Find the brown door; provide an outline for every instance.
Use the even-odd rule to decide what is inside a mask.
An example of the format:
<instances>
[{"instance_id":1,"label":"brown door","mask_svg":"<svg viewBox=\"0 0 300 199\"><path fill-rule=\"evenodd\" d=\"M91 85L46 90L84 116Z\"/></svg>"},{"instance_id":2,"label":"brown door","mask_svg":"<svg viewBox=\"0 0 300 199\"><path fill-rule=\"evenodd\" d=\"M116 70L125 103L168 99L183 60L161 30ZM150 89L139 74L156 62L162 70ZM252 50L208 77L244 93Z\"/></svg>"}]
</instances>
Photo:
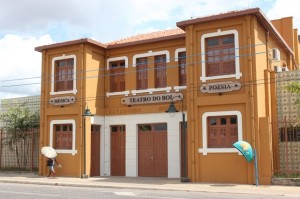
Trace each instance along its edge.
<instances>
[{"instance_id":1,"label":"brown door","mask_svg":"<svg viewBox=\"0 0 300 199\"><path fill-rule=\"evenodd\" d=\"M116 126L111 126L111 176L125 176L125 139L126 133L125 126L123 125L120 125Z\"/></svg>"},{"instance_id":2,"label":"brown door","mask_svg":"<svg viewBox=\"0 0 300 199\"><path fill-rule=\"evenodd\" d=\"M139 151L138 154L138 170L139 176L165 177L167 177L168 173L167 152L167 126L164 122L163 124L145 124L139 125L138 142Z\"/></svg>"},{"instance_id":3,"label":"brown door","mask_svg":"<svg viewBox=\"0 0 300 199\"><path fill-rule=\"evenodd\" d=\"M91 130L91 169L90 176L100 176L100 125L92 125Z\"/></svg>"}]
</instances>

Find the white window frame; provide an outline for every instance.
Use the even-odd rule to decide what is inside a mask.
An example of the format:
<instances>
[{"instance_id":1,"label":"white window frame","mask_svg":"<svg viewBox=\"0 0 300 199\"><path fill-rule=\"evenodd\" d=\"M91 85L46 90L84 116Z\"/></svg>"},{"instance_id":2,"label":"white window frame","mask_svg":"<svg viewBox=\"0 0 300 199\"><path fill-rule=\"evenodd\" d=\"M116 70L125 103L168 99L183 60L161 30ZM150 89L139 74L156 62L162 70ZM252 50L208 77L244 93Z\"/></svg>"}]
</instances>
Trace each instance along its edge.
<instances>
[{"instance_id":1,"label":"white window frame","mask_svg":"<svg viewBox=\"0 0 300 199\"><path fill-rule=\"evenodd\" d=\"M175 51L175 61L178 62L179 56L178 58L179 53L184 52L186 52L186 48L177 48Z\"/></svg>"},{"instance_id":2,"label":"white window frame","mask_svg":"<svg viewBox=\"0 0 300 199\"><path fill-rule=\"evenodd\" d=\"M178 62L179 57L179 53L184 52L186 52L186 48L177 48L175 51L175 61ZM186 84L185 86L173 86L173 88L175 91L176 92L180 92L178 91L183 90L187 88Z\"/></svg>"},{"instance_id":3,"label":"white window frame","mask_svg":"<svg viewBox=\"0 0 300 199\"><path fill-rule=\"evenodd\" d=\"M238 151L232 145L232 148L208 148L207 140L208 136L207 134L208 129L207 124L207 118L213 116L223 116L236 115L237 117L237 124L238 136L238 140L236 141L242 141L243 137L242 128L242 115L240 111L222 111L218 112L207 112L202 115L202 147L204 148L199 148L198 151L199 153L203 153L203 155L207 155L209 153L238 153Z\"/></svg>"},{"instance_id":4,"label":"white window frame","mask_svg":"<svg viewBox=\"0 0 300 199\"><path fill-rule=\"evenodd\" d=\"M124 60L125 62L125 68L128 68L128 57L126 56L121 56L119 57L108 58L107 61L107 70L110 70L110 66L109 63L111 62L120 61Z\"/></svg>"},{"instance_id":5,"label":"white window frame","mask_svg":"<svg viewBox=\"0 0 300 199\"><path fill-rule=\"evenodd\" d=\"M146 53L139 54L135 54L133 57L133 67L136 67L136 60L137 58L148 57L160 55L166 55L166 63L169 63L170 61L170 52L167 50L162 50L164 51L160 51L152 52L154 51L149 51Z\"/></svg>"},{"instance_id":6,"label":"white window frame","mask_svg":"<svg viewBox=\"0 0 300 199\"><path fill-rule=\"evenodd\" d=\"M51 79L51 90L50 95L66 94L69 93L75 94L77 93L76 82L76 63L77 63L76 59L76 55L72 54L73 55L67 55L63 54L63 55L58 57L54 57L52 60L52 64ZM55 88L55 62L60 60L64 60L65 59L74 59L73 77L73 90L64 91L60 91L56 92L54 88Z\"/></svg>"},{"instance_id":7,"label":"white window frame","mask_svg":"<svg viewBox=\"0 0 300 199\"><path fill-rule=\"evenodd\" d=\"M71 119L67 120L52 120L50 123L50 141L49 145L52 147L53 147L54 129L54 125L59 124L72 124L72 149L56 149L56 152L59 153L63 153L70 154L74 155L77 154L77 150L75 148L76 144L75 143L76 139L76 135L75 131L76 129L75 120Z\"/></svg>"},{"instance_id":8,"label":"white window frame","mask_svg":"<svg viewBox=\"0 0 300 199\"><path fill-rule=\"evenodd\" d=\"M136 67L136 61L138 58L154 56L161 55L165 55L166 57L166 63L170 62L170 52L167 50L162 50L164 51L160 51L152 52L154 51L149 51L146 53L139 54L135 54L133 57L133 67ZM131 93L134 95L143 93L147 93L151 94L155 92L159 92L163 91L170 92L172 88L173 87L166 87L164 88L150 88L142 90L131 90Z\"/></svg>"},{"instance_id":9,"label":"white window frame","mask_svg":"<svg viewBox=\"0 0 300 199\"><path fill-rule=\"evenodd\" d=\"M125 68L128 68L128 57L126 56L121 56L119 57L108 58L107 61L107 70L110 70L110 66L109 63L111 62L120 61L124 60L125 62ZM124 90L126 91L114 92L106 92L106 96L108 97L113 96L123 95L128 96L130 92L131 91L126 90L128 91Z\"/></svg>"},{"instance_id":10,"label":"white window frame","mask_svg":"<svg viewBox=\"0 0 300 199\"><path fill-rule=\"evenodd\" d=\"M202 82L206 82L207 80L220 79L229 78L233 78L240 79L242 75L240 71L239 54L239 45L238 32L237 30L233 30L221 31L220 28L217 32L204 34L201 37L201 51L202 65L201 63L202 70L202 74L200 78L200 79ZM235 55L235 74L226 75L212 76L206 77L206 59L205 42L206 38L216 37L225 35L229 35L232 34L234 35Z\"/></svg>"}]
</instances>

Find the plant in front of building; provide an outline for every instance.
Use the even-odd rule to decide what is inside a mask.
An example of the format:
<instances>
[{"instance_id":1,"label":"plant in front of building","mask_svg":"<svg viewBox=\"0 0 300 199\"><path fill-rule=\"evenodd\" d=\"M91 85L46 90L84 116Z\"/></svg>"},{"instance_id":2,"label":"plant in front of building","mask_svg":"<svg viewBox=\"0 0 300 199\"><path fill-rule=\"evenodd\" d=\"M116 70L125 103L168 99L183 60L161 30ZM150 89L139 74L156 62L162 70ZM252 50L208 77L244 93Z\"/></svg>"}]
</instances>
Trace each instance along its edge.
<instances>
[{"instance_id":1,"label":"plant in front of building","mask_svg":"<svg viewBox=\"0 0 300 199\"><path fill-rule=\"evenodd\" d=\"M15 157L17 164L17 168L26 168L27 164L29 160L28 155L29 155L30 139L31 141L33 136L32 131L33 128L38 128L40 119L39 118L39 112L35 112L31 111L25 103L19 105L6 103L4 104L5 110L0 113L0 121L2 125L3 133L1 137L1 141L3 144L8 146L9 150L15 153Z\"/></svg>"},{"instance_id":2,"label":"plant in front of building","mask_svg":"<svg viewBox=\"0 0 300 199\"><path fill-rule=\"evenodd\" d=\"M293 82L289 83L286 87L286 89L290 92L295 94L299 96L297 98L295 102L295 103L300 109L300 82Z\"/></svg>"}]
</instances>

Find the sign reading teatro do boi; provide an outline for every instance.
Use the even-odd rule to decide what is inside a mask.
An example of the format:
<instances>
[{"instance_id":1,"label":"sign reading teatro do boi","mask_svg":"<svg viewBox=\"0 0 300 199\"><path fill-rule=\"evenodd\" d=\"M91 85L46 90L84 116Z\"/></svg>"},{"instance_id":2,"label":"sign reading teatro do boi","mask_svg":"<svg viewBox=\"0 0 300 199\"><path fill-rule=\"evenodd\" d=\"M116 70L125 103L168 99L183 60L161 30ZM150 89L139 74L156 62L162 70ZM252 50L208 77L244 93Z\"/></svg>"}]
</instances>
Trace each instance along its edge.
<instances>
[{"instance_id":1,"label":"sign reading teatro do boi","mask_svg":"<svg viewBox=\"0 0 300 199\"><path fill-rule=\"evenodd\" d=\"M175 101L179 101L183 99L183 94L181 93L168 93L166 94L149 95L139 96L126 97L121 99L121 104L132 105L144 104L155 103L161 103Z\"/></svg>"}]
</instances>

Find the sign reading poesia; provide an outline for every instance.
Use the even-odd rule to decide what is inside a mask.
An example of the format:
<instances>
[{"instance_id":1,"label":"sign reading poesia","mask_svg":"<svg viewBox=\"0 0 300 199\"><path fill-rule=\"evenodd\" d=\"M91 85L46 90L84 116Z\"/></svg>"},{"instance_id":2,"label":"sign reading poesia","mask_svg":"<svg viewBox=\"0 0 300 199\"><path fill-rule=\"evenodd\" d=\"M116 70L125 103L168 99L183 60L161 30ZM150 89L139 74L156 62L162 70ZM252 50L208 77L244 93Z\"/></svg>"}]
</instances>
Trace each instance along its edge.
<instances>
[{"instance_id":1,"label":"sign reading poesia","mask_svg":"<svg viewBox=\"0 0 300 199\"><path fill-rule=\"evenodd\" d=\"M200 88L201 92L204 93L217 93L228 92L236 90L239 90L241 87L241 83L239 82L235 82L229 81L227 82L222 82L214 83L202 84Z\"/></svg>"},{"instance_id":2,"label":"sign reading poesia","mask_svg":"<svg viewBox=\"0 0 300 199\"><path fill-rule=\"evenodd\" d=\"M175 101L178 101L184 98L182 93L166 93L168 94L164 94L150 95L140 96L126 97L121 99L121 104L133 105L140 104L159 103Z\"/></svg>"}]
</instances>

